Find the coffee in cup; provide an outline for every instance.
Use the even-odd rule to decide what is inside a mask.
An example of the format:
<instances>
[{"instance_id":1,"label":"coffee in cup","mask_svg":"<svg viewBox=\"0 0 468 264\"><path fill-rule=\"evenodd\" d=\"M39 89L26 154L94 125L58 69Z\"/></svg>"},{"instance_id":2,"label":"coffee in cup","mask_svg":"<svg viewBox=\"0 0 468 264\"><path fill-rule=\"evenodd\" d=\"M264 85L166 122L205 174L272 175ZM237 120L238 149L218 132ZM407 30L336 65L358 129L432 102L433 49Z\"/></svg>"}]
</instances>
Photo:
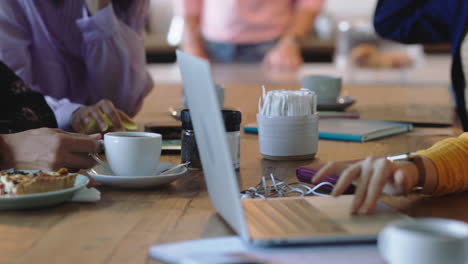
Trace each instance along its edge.
<instances>
[{"instance_id":1,"label":"coffee in cup","mask_svg":"<svg viewBox=\"0 0 468 264\"><path fill-rule=\"evenodd\" d=\"M156 173L159 163L161 153L162 141L162 136L156 133L142 132L112 132L104 135L103 143L107 161L114 174L118 176L150 176ZM100 163L105 163L95 155L92 156Z\"/></svg>"},{"instance_id":2,"label":"coffee in cup","mask_svg":"<svg viewBox=\"0 0 468 264\"><path fill-rule=\"evenodd\" d=\"M342 82L341 78L337 76L327 75L307 75L302 78L301 84L303 88L313 91L317 96L317 102L319 105L330 104L335 104L337 101L337 99L340 94L342 86Z\"/></svg>"}]
</instances>

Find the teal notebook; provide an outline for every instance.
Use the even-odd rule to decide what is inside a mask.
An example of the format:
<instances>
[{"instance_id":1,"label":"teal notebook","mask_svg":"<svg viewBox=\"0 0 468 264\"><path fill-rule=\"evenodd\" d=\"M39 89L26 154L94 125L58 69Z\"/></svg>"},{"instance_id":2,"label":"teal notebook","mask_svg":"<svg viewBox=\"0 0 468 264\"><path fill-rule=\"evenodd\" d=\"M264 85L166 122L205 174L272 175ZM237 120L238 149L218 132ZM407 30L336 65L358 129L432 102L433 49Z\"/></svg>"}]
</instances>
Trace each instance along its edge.
<instances>
[{"instance_id":1,"label":"teal notebook","mask_svg":"<svg viewBox=\"0 0 468 264\"><path fill-rule=\"evenodd\" d=\"M323 139L345 141L365 142L371 140L389 136L407 132L412 130L412 125L407 123L379 121L366 120L344 119L321 119L319 122L319 138ZM244 126L244 133L259 133L256 124L252 124Z\"/></svg>"}]
</instances>

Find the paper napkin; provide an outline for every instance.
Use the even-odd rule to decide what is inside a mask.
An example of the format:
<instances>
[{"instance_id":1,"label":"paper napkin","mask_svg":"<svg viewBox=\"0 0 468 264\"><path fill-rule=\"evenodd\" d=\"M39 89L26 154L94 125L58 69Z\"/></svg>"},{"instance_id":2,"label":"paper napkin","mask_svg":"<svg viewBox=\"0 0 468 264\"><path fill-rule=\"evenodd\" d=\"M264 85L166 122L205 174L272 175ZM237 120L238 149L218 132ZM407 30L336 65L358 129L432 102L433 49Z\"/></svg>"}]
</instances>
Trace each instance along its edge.
<instances>
[{"instance_id":1,"label":"paper napkin","mask_svg":"<svg viewBox=\"0 0 468 264\"><path fill-rule=\"evenodd\" d=\"M95 188L86 188L86 187L76 192L70 201L75 202L90 202L90 203L99 201L101 198L101 193Z\"/></svg>"}]
</instances>

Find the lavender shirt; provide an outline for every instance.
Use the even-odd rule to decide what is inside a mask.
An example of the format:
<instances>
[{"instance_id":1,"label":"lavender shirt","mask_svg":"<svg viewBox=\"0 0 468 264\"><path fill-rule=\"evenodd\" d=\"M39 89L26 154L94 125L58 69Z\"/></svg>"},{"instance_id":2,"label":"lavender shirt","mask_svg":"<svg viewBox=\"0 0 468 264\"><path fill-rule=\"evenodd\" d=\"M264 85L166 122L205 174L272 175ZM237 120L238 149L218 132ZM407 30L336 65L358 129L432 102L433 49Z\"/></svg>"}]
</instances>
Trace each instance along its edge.
<instances>
[{"instance_id":1,"label":"lavender shirt","mask_svg":"<svg viewBox=\"0 0 468 264\"><path fill-rule=\"evenodd\" d=\"M115 10L111 4L89 17L84 0L64 0L60 6L55 6L52 0L0 0L0 59L12 69L34 90L43 93L56 116L59 128L68 129L71 114L82 105L89 105L106 98L112 101L117 107L133 117L141 107L143 99L153 86L152 80L146 70L145 51L141 36L148 8L148 0L133 0L130 8L125 11Z\"/></svg>"}]
</instances>

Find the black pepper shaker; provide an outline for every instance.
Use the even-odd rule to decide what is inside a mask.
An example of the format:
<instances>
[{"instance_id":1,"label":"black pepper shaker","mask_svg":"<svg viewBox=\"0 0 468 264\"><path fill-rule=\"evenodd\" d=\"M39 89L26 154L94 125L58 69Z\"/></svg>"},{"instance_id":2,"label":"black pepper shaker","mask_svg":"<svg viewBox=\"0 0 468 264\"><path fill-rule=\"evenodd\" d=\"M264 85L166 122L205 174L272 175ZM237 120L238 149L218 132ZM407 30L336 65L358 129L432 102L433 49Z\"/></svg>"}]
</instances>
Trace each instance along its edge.
<instances>
[{"instance_id":1,"label":"black pepper shaker","mask_svg":"<svg viewBox=\"0 0 468 264\"><path fill-rule=\"evenodd\" d=\"M181 113L180 118L182 122L182 127L181 142L182 140L181 159L181 163L190 162L189 167L192 168L202 168L201 162L198 150L189 110L184 108ZM236 110L222 110L222 114L227 135L228 144L233 162L233 166L236 170L240 168L240 136L241 112Z\"/></svg>"},{"instance_id":2,"label":"black pepper shaker","mask_svg":"<svg viewBox=\"0 0 468 264\"><path fill-rule=\"evenodd\" d=\"M199 153L197 147L193 126L191 120L190 113L188 109L181 110L180 119L182 123L181 142L181 163L191 162L188 166L190 168L200 168L202 167L200 158Z\"/></svg>"}]
</instances>

